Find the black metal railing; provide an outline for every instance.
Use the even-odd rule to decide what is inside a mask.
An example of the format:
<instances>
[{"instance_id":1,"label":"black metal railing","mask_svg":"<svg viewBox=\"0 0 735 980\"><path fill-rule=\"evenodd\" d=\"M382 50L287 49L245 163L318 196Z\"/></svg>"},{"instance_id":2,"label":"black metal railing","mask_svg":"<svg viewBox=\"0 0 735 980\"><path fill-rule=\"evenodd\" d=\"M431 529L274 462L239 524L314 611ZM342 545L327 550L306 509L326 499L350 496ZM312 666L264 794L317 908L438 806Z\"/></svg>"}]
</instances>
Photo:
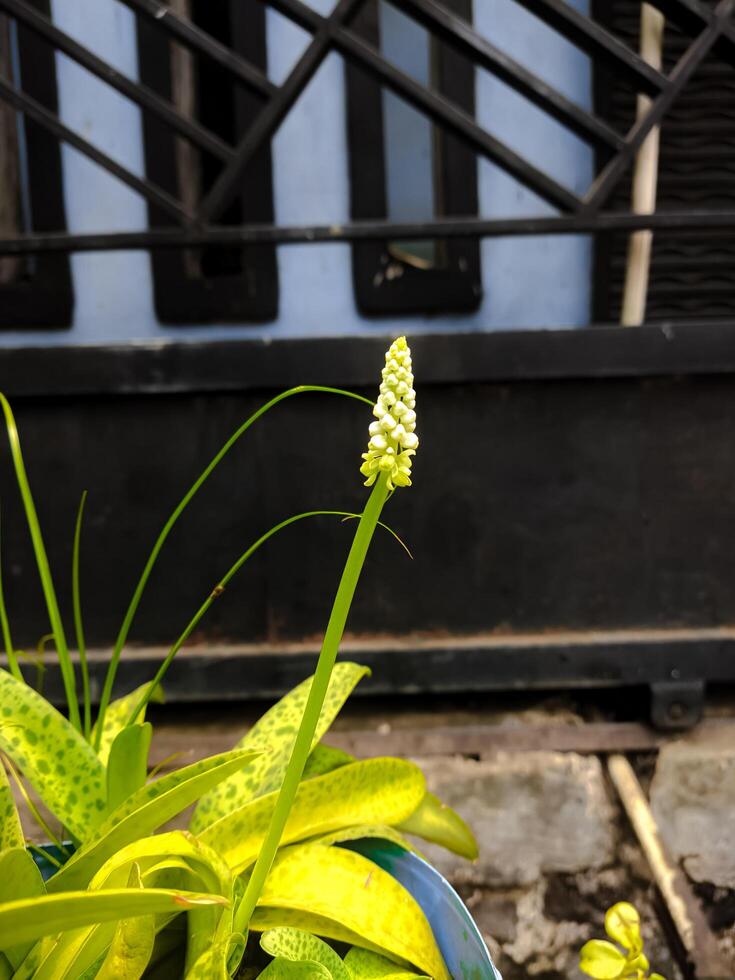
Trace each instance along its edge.
<instances>
[{"instance_id":1,"label":"black metal railing","mask_svg":"<svg viewBox=\"0 0 735 980\"><path fill-rule=\"evenodd\" d=\"M324 17L300 0L261 0L311 34L311 41L284 81L278 86L245 59L157 0L120 0L139 17L152 21L174 41L218 64L261 100L261 109L234 147L145 86L120 73L55 26L27 0L0 0L0 10L169 126L178 135L222 163L221 172L194 210L148 179L135 175L67 126L56 115L6 79L0 78L0 98L97 163L176 221L173 227L109 234L29 233L0 239L0 254L16 255L42 252L187 247L212 244L283 243L586 233L648 229L718 229L735 227L735 211L701 209L661 210L648 214L605 210L608 200L625 176L644 140L661 122L711 52L735 66L735 0L720 0L713 8L700 0L650 0L674 26L690 37L684 51L668 72L657 71L612 33L562 0L517 0L524 7L595 61L613 68L615 75L651 100L626 134L618 133L606 120L574 103L473 30L472 26L433 0L391 0L392 4L477 65L507 84L597 150L600 166L585 195L576 195L483 128L477 120L434 91L400 71L352 29L351 22L369 0L339 0L331 14ZM357 221L339 225L296 227L249 224L236 227L217 224L238 190L241 174L260 149L270 141L330 51L336 51L552 205L560 214L551 217L492 219L447 217L428 222Z\"/></svg>"}]
</instances>

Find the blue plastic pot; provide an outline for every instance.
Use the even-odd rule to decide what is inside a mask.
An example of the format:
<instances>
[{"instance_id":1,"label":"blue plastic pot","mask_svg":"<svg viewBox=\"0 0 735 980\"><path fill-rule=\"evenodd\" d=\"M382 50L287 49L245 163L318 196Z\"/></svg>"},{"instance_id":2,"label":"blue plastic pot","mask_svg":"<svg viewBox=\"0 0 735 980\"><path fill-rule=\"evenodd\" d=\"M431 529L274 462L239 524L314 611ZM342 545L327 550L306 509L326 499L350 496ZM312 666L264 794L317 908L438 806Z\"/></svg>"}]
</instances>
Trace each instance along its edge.
<instances>
[{"instance_id":1,"label":"blue plastic pot","mask_svg":"<svg viewBox=\"0 0 735 980\"><path fill-rule=\"evenodd\" d=\"M467 908L449 882L430 865L415 854L390 841L367 839L351 843L349 847L368 858L396 878L410 893L421 907L431 926L448 969L454 980L502 980L501 975L493 963L485 943Z\"/></svg>"},{"instance_id":2,"label":"blue plastic pot","mask_svg":"<svg viewBox=\"0 0 735 980\"><path fill-rule=\"evenodd\" d=\"M346 846L370 859L397 879L410 893L421 907L431 926L448 969L454 980L502 980L501 975L494 965L483 939L469 912L452 886L430 865L415 854L389 841L367 839L353 842ZM46 881L55 872L55 866L36 852L32 853ZM60 859L61 855L55 845L47 844L41 848L55 858Z\"/></svg>"}]
</instances>

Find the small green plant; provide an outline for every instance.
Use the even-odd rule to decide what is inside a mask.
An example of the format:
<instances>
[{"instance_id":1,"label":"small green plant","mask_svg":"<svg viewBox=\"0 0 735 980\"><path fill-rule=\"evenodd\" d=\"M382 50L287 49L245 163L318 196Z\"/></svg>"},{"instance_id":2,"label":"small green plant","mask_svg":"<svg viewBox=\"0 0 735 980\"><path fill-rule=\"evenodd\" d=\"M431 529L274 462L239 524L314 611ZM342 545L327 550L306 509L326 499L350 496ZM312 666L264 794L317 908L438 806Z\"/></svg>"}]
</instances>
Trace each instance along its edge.
<instances>
[{"instance_id":1,"label":"small green plant","mask_svg":"<svg viewBox=\"0 0 735 980\"><path fill-rule=\"evenodd\" d=\"M0 578L0 621L9 670L0 669L0 779L0 980L137 980L141 978L224 978L258 974L246 955L249 933L262 933L260 948L272 958L262 973L269 980L413 980L419 975L450 980L425 915L401 884L366 857L338 845L362 838L378 837L411 849L404 832L440 844L471 860L477 855L475 839L460 818L428 791L421 771L412 762L390 758L359 761L321 741L366 668L336 658L364 561L384 506L396 488L410 486L412 458L418 445L411 354L404 337L397 339L388 351L368 443L361 470L371 491L363 512L312 511L290 516L266 532L237 558L181 632L150 683L113 701L115 674L145 587L166 538L196 493L248 428L283 399L313 391L365 401L353 393L311 385L288 390L264 405L235 432L177 505L157 539L133 593L111 655L97 716L93 721L83 626L79 563L85 495L75 525L72 572L72 608L82 681L80 704L76 677L10 404L0 395L18 484L31 537L68 704L67 719L26 682L12 637ZM244 564L273 535L303 519L328 515L356 518L357 526L332 607L315 673L273 706L230 751L154 778L147 768L152 729L145 710L161 696L161 682L180 648ZM33 809L23 781L28 782L65 829L57 840L42 826L57 848L43 859L55 867L44 880L23 835L6 768ZM166 822L196 803L189 831L159 832ZM346 942L351 949L343 959L323 939Z\"/></svg>"},{"instance_id":2,"label":"small green plant","mask_svg":"<svg viewBox=\"0 0 735 980\"><path fill-rule=\"evenodd\" d=\"M618 902L608 910L605 917L605 931L611 941L594 939L587 942L582 948L580 954L580 970L596 980L665 980L659 973L649 973L649 963L644 951L644 945L640 930L640 916L635 907L627 902Z\"/></svg>"}]
</instances>

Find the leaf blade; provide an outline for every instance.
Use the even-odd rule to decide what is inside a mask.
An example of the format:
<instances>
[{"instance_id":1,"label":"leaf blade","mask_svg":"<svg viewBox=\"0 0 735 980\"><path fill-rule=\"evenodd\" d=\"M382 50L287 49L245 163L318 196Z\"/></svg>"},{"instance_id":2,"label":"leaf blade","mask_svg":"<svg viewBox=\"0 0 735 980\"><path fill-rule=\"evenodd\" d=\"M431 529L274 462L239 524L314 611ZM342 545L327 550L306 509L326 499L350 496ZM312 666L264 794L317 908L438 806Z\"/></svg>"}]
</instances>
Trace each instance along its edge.
<instances>
[{"instance_id":1,"label":"leaf blade","mask_svg":"<svg viewBox=\"0 0 735 980\"><path fill-rule=\"evenodd\" d=\"M256 760L200 800L190 823L190 831L199 833L216 820L249 801L279 788L287 765L312 682L310 676L267 711L237 744L239 748L260 747L266 743L271 751L269 757ZM347 698L359 681L369 673L369 669L343 660L335 666L313 742L315 747L330 726Z\"/></svg>"}]
</instances>

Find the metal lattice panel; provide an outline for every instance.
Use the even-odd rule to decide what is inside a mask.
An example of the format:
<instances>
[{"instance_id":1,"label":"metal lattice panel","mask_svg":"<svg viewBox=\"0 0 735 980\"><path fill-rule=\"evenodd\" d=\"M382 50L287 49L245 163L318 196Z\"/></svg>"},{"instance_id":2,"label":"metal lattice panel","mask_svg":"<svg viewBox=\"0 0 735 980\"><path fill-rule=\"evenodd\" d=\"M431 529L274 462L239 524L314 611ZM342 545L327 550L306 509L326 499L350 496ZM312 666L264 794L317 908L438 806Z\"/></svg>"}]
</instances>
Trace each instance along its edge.
<instances>
[{"instance_id":1,"label":"metal lattice panel","mask_svg":"<svg viewBox=\"0 0 735 980\"><path fill-rule=\"evenodd\" d=\"M398 238L458 237L665 228L684 229L733 226L735 211L692 207L643 215L607 210L647 135L666 118L670 119L683 92L691 90L698 71L713 51L732 69L735 59L734 0L720 0L713 8L698 0L653 0L668 20L680 28L685 39L675 60L662 73L649 66L624 40L561 0L519 0L520 4L630 87L651 97L650 108L623 133L608 121L577 106L472 29L471 25L434 0L392 0L394 5L482 69L492 73L600 151L601 164L586 194L577 196L483 128L474 117L396 68L350 27L366 0L339 0L330 15L322 16L301 0L262 0L311 35L311 41L281 85L275 85L256 67L157 0L122 0L124 4L180 45L213 60L258 97L262 105L236 145L231 145L151 90L121 74L56 27L27 0L0 0L0 9L169 126L176 134L219 161L221 169L214 183L193 206L144 178L138 177L68 127L52 112L5 78L0 78L0 98L109 171L176 222L177 227L122 234L29 234L0 241L0 254L140 247L177 247L218 243L298 242ZM218 224L238 189L242 174L259 150L267 145L329 53L336 51L349 60L543 199L559 211L559 217L492 220L452 217L425 223L358 222L338 227L282 227L249 224L234 228Z\"/></svg>"}]
</instances>

